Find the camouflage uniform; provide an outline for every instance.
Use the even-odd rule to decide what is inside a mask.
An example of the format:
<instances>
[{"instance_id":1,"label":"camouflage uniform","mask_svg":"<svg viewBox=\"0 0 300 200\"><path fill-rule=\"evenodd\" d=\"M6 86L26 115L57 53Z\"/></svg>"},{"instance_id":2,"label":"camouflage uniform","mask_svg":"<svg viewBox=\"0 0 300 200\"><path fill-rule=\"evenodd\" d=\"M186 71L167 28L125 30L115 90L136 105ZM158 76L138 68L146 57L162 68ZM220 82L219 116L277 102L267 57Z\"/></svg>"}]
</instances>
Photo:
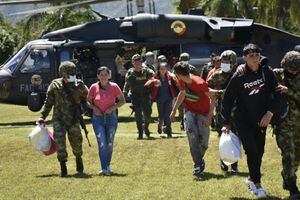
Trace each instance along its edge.
<instances>
[{"instance_id":1,"label":"camouflage uniform","mask_svg":"<svg viewBox=\"0 0 300 200\"><path fill-rule=\"evenodd\" d=\"M274 71L279 83L288 87L288 91L286 95L289 105L289 111L286 117L279 123L274 126L274 133L276 136L277 145L281 150L282 160L282 164L283 168L281 173L284 181L284 188L290 190L291 194L296 192L292 190L298 190L296 184L296 172L299 166L300 162L300 126L299 122L300 118L300 72L294 76L289 75L289 73L286 68L293 67L300 69L300 53L293 51L287 53L281 63L285 69L274 69ZM296 64L297 62L297 66L292 66Z\"/></svg>"},{"instance_id":2,"label":"camouflage uniform","mask_svg":"<svg viewBox=\"0 0 300 200\"><path fill-rule=\"evenodd\" d=\"M84 91L86 87L82 81L77 79L75 82L65 83L63 78L59 78L52 81L48 88L47 94L44 106L41 117L45 119L48 115L53 106L54 108L52 120L54 132L54 138L56 142L57 148L57 157L60 162L66 162L68 155L66 149L66 132L68 132L68 138L72 148L74 154L77 158L81 158L82 154L82 138L79 120L77 116L78 109L78 105L75 104L75 102L79 104L81 100L86 99L86 91ZM70 100L71 97L75 100Z\"/></svg>"},{"instance_id":3,"label":"camouflage uniform","mask_svg":"<svg viewBox=\"0 0 300 200\"><path fill-rule=\"evenodd\" d=\"M129 69L129 70L126 75L125 80L125 85L123 91L126 97L130 89L131 91L131 99L135 113L135 117L138 130L139 134L139 138L140 140L143 136L143 120L145 124L145 133L148 137L150 134L149 129L148 129L151 118L152 109L151 106L150 92L144 86L147 81L154 75L153 71L144 67L143 66L140 72L135 71L134 68ZM143 114L144 116L144 121L143 118Z\"/></svg>"},{"instance_id":4,"label":"camouflage uniform","mask_svg":"<svg viewBox=\"0 0 300 200\"><path fill-rule=\"evenodd\" d=\"M220 68L208 79L210 80L207 81L210 88L218 90L224 90L226 87L230 79L233 74L232 72L227 73L223 72ZM222 123L221 108L222 97L220 95L217 99L216 112L215 123L215 127L219 135L221 135L221 130L223 123ZM234 130L233 131L234 133Z\"/></svg>"},{"instance_id":5,"label":"camouflage uniform","mask_svg":"<svg viewBox=\"0 0 300 200\"><path fill-rule=\"evenodd\" d=\"M208 74L214 67L214 65L210 62L206 64L202 67L201 75L200 73L200 75L203 80L206 80Z\"/></svg>"},{"instance_id":6,"label":"camouflage uniform","mask_svg":"<svg viewBox=\"0 0 300 200\"><path fill-rule=\"evenodd\" d=\"M221 67L215 71L207 81L210 88L214 89L219 90L222 92L224 91L232 76L235 70L236 62L236 53L230 50L226 50L228 51L224 51L221 55L221 61L229 61L231 66L230 69L232 69L228 72L224 72ZM218 133L219 137L220 137L222 133L221 128L222 130L223 123L221 111L222 107L221 102L222 102L222 98L221 94L217 97L216 104L217 104L215 109L216 115L214 118L215 120L215 127L214 127ZM229 170L228 169L228 166L221 160L221 169L225 171ZM237 167L238 163L236 162L231 165L232 169L233 172L237 172ZM233 123L233 122L230 123L231 129L235 134L237 134L236 129Z\"/></svg>"}]
</instances>

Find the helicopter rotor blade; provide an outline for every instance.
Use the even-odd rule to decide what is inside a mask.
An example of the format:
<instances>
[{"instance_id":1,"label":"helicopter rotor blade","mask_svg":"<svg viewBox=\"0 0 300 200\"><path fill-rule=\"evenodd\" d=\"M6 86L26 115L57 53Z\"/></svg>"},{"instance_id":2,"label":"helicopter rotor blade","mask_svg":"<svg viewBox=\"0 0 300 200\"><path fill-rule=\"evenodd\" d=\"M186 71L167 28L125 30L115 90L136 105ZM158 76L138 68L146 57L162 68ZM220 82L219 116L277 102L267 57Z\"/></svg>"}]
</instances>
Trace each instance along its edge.
<instances>
[{"instance_id":1,"label":"helicopter rotor blade","mask_svg":"<svg viewBox=\"0 0 300 200\"><path fill-rule=\"evenodd\" d=\"M33 10L19 12L11 14L8 16L24 15L35 14L44 12L48 12L56 10L60 10L61 9L74 7L79 6L91 4L107 2L112 1L122 1L120 0L85 0L87 1L83 1L69 4L58 6L47 7Z\"/></svg>"},{"instance_id":2,"label":"helicopter rotor blade","mask_svg":"<svg viewBox=\"0 0 300 200\"><path fill-rule=\"evenodd\" d=\"M53 1L49 0L9 0L11 1L5 0L7 1L0 1L0 6L5 5L10 5L25 4L30 4L45 3L60 2L66 2L63 0L51 0Z\"/></svg>"}]
</instances>

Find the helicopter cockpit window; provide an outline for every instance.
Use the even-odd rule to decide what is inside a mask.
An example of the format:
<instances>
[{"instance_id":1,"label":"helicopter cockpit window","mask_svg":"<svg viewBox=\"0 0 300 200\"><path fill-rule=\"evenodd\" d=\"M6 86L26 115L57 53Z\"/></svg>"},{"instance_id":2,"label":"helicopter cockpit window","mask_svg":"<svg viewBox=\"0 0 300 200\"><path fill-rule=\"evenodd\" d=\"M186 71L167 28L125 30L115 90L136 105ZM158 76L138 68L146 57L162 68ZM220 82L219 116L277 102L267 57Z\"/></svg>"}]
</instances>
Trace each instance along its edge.
<instances>
[{"instance_id":1,"label":"helicopter cockpit window","mask_svg":"<svg viewBox=\"0 0 300 200\"><path fill-rule=\"evenodd\" d=\"M49 55L47 51L48 50L40 50L34 49L36 50L32 50L24 62L20 70L21 73L46 73L50 72L50 62Z\"/></svg>"},{"instance_id":2,"label":"helicopter cockpit window","mask_svg":"<svg viewBox=\"0 0 300 200\"><path fill-rule=\"evenodd\" d=\"M60 53L60 61L61 63L65 61L70 61L71 60L71 56L69 51L63 51L61 52Z\"/></svg>"},{"instance_id":3,"label":"helicopter cockpit window","mask_svg":"<svg viewBox=\"0 0 300 200\"><path fill-rule=\"evenodd\" d=\"M211 53L211 49L209 47L202 44L185 44L187 45L182 45L182 52L187 52L189 53L191 58L209 58Z\"/></svg>"},{"instance_id":4,"label":"helicopter cockpit window","mask_svg":"<svg viewBox=\"0 0 300 200\"><path fill-rule=\"evenodd\" d=\"M10 59L9 60L8 62L4 64L3 69L6 69L10 71L10 72L14 72L18 64L22 58L26 53L28 49L25 47L24 46L21 50Z\"/></svg>"}]
</instances>

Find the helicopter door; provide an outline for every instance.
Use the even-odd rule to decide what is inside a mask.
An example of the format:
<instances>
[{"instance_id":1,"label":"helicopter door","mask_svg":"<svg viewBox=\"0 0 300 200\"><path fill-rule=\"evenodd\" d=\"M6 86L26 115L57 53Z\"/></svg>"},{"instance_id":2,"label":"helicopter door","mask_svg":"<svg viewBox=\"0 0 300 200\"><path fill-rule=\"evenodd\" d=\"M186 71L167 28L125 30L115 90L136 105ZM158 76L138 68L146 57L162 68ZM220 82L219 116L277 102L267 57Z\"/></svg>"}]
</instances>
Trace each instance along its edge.
<instances>
[{"instance_id":1,"label":"helicopter door","mask_svg":"<svg viewBox=\"0 0 300 200\"><path fill-rule=\"evenodd\" d=\"M52 48L47 47L41 48L35 48L30 51L26 54L24 59L22 59L23 61L15 72L13 78L13 87L15 94L15 99L17 99L18 103L25 105L29 102L27 101L28 95L34 92L42 95L41 101L43 101L48 87L51 81L51 80L55 78L52 55Z\"/></svg>"}]
</instances>

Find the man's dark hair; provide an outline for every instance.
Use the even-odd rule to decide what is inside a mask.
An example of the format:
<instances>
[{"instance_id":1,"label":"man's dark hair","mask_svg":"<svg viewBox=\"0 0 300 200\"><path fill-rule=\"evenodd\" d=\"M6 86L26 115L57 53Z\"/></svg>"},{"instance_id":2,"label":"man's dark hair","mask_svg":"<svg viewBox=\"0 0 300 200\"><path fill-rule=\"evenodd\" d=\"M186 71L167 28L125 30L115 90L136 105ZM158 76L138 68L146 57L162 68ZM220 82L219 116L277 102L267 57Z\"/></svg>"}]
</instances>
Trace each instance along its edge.
<instances>
[{"instance_id":1,"label":"man's dark hair","mask_svg":"<svg viewBox=\"0 0 300 200\"><path fill-rule=\"evenodd\" d=\"M174 66L173 68L175 73L180 75L187 76L189 75L190 71L189 64L187 64L183 62L177 62Z\"/></svg>"},{"instance_id":2,"label":"man's dark hair","mask_svg":"<svg viewBox=\"0 0 300 200\"><path fill-rule=\"evenodd\" d=\"M250 43L246 45L243 49L243 55L245 56L249 54L250 53L261 53L261 48L259 48L259 46L255 44Z\"/></svg>"}]
</instances>

